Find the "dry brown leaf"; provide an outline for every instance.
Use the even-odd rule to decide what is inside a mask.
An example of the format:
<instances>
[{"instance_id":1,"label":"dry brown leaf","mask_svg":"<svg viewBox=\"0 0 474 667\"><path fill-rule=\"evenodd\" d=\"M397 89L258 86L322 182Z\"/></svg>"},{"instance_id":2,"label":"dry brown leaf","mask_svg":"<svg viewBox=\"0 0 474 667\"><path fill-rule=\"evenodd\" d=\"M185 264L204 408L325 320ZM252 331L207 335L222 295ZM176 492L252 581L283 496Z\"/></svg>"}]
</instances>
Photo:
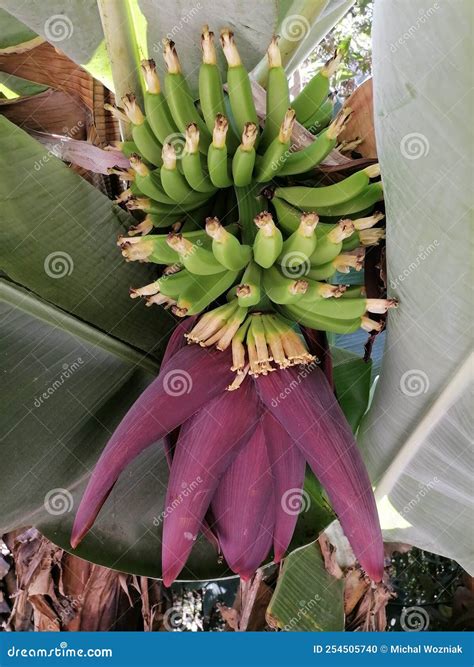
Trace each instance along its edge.
<instances>
[{"instance_id":1,"label":"dry brown leaf","mask_svg":"<svg viewBox=\"0 0 474 667\"><path fill-rule=\"evenodd\" d=\"M352 568L345 574L344 593L344 611L346 616L350 615L370 586L370 580L359 568Z\"/></svg>"},{"instance_id":2,"label":"dry brown leaf","mask_svg":"<svg viewBox=\"0 0 474 667\"><path fill-rule=\"evenodd\" d=\"M373 114L373 92L372 79L367 79L364 83L359 86L346 101L346 105L352 109L353 113L350 118L345 129L338 137L338 141L351 141L359 137L363 140L356 148L357 152L365 158L377 159L377 155Z\"/></svg>"}]
</instances>

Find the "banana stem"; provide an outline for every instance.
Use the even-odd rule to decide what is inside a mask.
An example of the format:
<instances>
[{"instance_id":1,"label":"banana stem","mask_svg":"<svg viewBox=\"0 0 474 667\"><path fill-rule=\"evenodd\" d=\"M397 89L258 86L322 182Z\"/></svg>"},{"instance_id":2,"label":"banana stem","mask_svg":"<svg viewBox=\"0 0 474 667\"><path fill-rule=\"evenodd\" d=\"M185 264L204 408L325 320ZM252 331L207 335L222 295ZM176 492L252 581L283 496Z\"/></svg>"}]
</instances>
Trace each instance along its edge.
<instances>
[{"instance_id":1,"label":"banana stem","mask_svg":"<svg viewBox=\"0 0 474 667\"><path fill-rule=\"evenodd\" d=\"M256 194L259 188L257 184L243 187L235 187L235 191L237 200L239 215L239 221L242 227L242 242L248 245L252 245L258 230L253 221L256 215L266 209L263 198Z\"/></svg>"},{"instance_id":2,"label":"banana stem","mask_svg":"<svg viewBox=\"0 0 474 667\"><path fill-rule=\"evenodd\" d=\"M128 2L116 2L116 0L97 0L98 7L101 19L107 50L111 65L115 96L119 100L127 93L131 91L137 96L140 106L142 106L142 86L139 74L140 68L140 59L134 26ZM121 137L128 140L131 136L131 127L127 124L120 122Z\"/></svg>"}]
</instances>

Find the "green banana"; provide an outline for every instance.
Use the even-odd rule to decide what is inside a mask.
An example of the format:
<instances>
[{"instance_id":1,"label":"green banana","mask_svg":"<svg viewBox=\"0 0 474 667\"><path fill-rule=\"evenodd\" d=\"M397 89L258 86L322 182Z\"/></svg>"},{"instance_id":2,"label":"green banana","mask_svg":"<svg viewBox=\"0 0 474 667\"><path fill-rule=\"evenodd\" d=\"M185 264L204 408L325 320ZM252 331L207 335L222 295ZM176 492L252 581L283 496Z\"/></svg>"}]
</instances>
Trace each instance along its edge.
<instances>
[{"instance_id":1,"label":"green banana","mask_svg":"<svg viewBox=\"0 0 474 667\"><path fill-rule=\"evenodd\" d=\"M201 109L207 128L211 134L214 129L215 121L217 114L226 115L226 108L221 76L217 61L216 52L214 42L214 33L209 31L207 24L203 29L201 37L201 44L203 59L199 72L199 93ZM231 127L227 139L230 152L234 154L239 142Z\"/></svg>"},{"instance_id":2,"label":"green banana","mask_svg":"<svg viewBox=\"0 0 474 667\"><path fill-rule=\"evenodd\" d=\"M301 308L306 309L316 316L322 316L339 320L351 320L362 317L366 310L366 299L362 298L352 298L344 299L340 298L334 299L321 298L308 301L303 297L300 304Z\"/></svg>"},{"instance_id":3,"label":"green banana","mask_svg":"<svg viewBox=\"0 0 474 667\"><path fill-rule=\"evenodd\" d=\"M238 187L243 187L249 185L252 179L252 175L255 163L256 152L254 147L257 135L257 126L253 123L249 123L244 124L244 129L242 135L242 140L233 157L232 164L232 173L234 184Z\"/></svg>"},{"instance_id":4,"label":"green banana","mask_svg":"<svg viewBox=\"0 0 474 667\"><path fill-rule=\"evenodd\" d=\"M215 257L212 251L204 247L202 242L199 238L195 242L178 233L170 233L167 237L167 243L178 255L178 260L189 272L199 275L210 275L224 272L225 268Z\"/></svg>"},{"instance_id":5,"label":"green banana","mask_svg":"<svg viewBox=\"0 0 474 667\"><path fill-rule=\"evenodd\" d=\"M130 294L131 298L135 298L143 296L151 296L159 293L169 297L175 298L190 284L195 280L194 276L184 269L177 272L163 275L153 283L140 288L130 288Z\"/></svg>"},{"instance_id":6,"label":"green banana","mask_svg":"<svg viewBox=\"0 0 474 667\"><path fill-rule=\"evenodd\" d=\"M372 206L383 199L383 186L381 180L367 186L363 192L348 201L341 204L336 204L332 206L319 206L317 210L320 217L333 217L337 218L341 216L348 216L354 214L360 214L360 212L370 210Z\"/></svg>"},{"instance_id":7,"label":"green banana","mask_svg":"<svg viewBox=\"0 0 474 667\"><path fill-rule=\"evenodd\" d=\"M279 225L286 233L291 234L297 230L300 224L302 212L301 210L292 206L282 199L275 197L270 201L275 211L275 216Z\"/></svg>"},{"instance_id":8,"label":"green banana","mask_svg":"<svg viewBox=\"0 0 474 667\"><path fill-rule=\"evenodd\" d=\"M276 226L270 213L265 210L254 218L254 222L258 229L254 242L253 248L254 258L255 262L264 268L268 268L272 266L281 253L283 246L283 238L281 232Z\"/></svg>"},{"instance_id":9,"label":"green banana","mask_svg":"<svg viewBox=\"0 0 474 667\"><path fill-rule=\"evenodd\" d=\"M133 140L137 147L139 154L152 164L158 167L162 165L161 150L161 145L150 126L138 104L134 95L130 93L123 97L122 101L125 113L132 126L132 134Z\"/></svg>"},{"instance_id":10,"label":"green banana","mask_svg":"<svg viewBox=\"0 0 474 667\"><path fill-rule=\"evenodd\" d=\"M179 295L176 306L172 308L174 314L181 317L197 314L203 310L229 288L238 277L238 271L225 271L220 273L209 276L198 275L192 284L188 285Z\"/></svg>"},{"instance_id":11,"label":"green banana","mask_svg":"<svg viewBox=\"0 0 474 667\"><path fill-rule=\"evenodd\" d=\"M292 320L296 320L301 325L315 329L338 334L346 334L355 332L362 326L362 318L356 318L352 320L346 319L342 320L318 315L307 309L303 309L299 303L294 305L280 306L279 310L284 315Z\"/></svg>"},{"instance_id":12,"label":"green banana","mask_svg":"<svg viewBox=\"0 0 474 667\"><path fill-rule=\"evenodd\" d=\"M342 253L329 262L325 264L316 267L312 267L307 273L305 277L318 281L327 279L333 276L336 272L345 273L349 273L351 268L359 272L363 267L364 253L350 254Z\"/></svg>"},{"instance_id":13,"label":"green banana","mask_svg":"<svg viewBox=\"0 0 474 667\"><path fill-rule=\"evenodd\" d=\"M126 157L130 157L131 154L135 154L139 153L137 145L132 141L119 141L113 142L111 148L115 148L121 151ZM109 109L112 108L111 105L105 105L105 107Z\"/></svg>"},{"instance_id":14,"label":"green banana","mask_svg":"<svg viewBox=\"0 0 474 667\"><path fill-rule=\"evenodd\" d=\"M116 243L121 247L123 257L128 261L146 261L161 264L172 264L179 261L179 255L167 244L167 235L161 235L129 238L131 237L120 237Z\"/></svg>"},{"instance_id":15,"label":"green banana","mask_svg":"<svg viewBox=\"0 0 474 667\"><path fill-rule=\"evenodd\" d=\"M133 197L126 202L126 207L130 210L140 210L153 215L160 219L176 216L178 220L182 219L185 213L199 208L206 200L193 201L180 203L179 205L170 206L153 200L149 198L139 197Z\"/></svg>"},{"instance_id":16,"label":"green banana","mask_svg":"<svg viewBox=\"0 0 474 667\"><path fill-rule=\"evenodd\" d=\"M370 216L358 218L353 220L355 231L353 235L343 241L343 249L345 252L353 250L362 245L362 246L377 245L379 241L385 237L385 229L383 228L371 229L386 216L380 212L376 212Z\"/></svg>"},{"instance_id":17,"label":"green banana","mask_svg":"<svg viewBox=\"0 0 474 667\"><path fill-rule=\"evenodd\" d=\"M350 219L342 220L323 236L318 237L317 244L314 251L309 258L312 266L318 266L326 264L334 259L341 252L343 241L352 235L354 231L354 224Z\"/></svg>"},{"instance_id":18,"label":"green banana","mask_svg":"<svg viewBox=\"0 0 474 667\"><path fill-rule=\"evenodd\" d=\"M207 159L208 161L208 168L210 179L215 187L222 189L229 187L233 184L231 172L227 158L226 135L228 131L228 122L224 115L218 114L215 120L212 143L209 147Z\"/></svg>"},{"instance_id":19,"label":"green banana","mask_svg":"<svg viewBox=\"0 0 474 667\"><path fill-rule=\"evenodd\" d=\"M168 196L164 191L161 184L161 179L159 174L159 170L152 171L147 167L138 154L132 154L129 159L132 167L135 172L135 183L141 194L163 204L175 205L175 201Z\"/></svg>"},{"instance_id":20,"label":"green banana","mask_svg":"<svg viewBox=\"0 0 474 667\"><path fill-rule=\"evenodd\" d=\"M256 182L264 182L269 181L280 172L286 161L288 159L292 132L295 119L295 115L293 109L288 109L284 115L282 123L277 136L272 141L261 158L259 160L255 176Z\"/></svg>"},{"instance_id":21,"label":"green banana","mask_svg":"<svg viewBox=\"0 0 474 667\"><path fill-rule=\"evenodd\" d=\"M199 152L199 130L196 124L192 123L186 127L186 146L182 158L182 163L184 175L191 188L197 192L210 193L214 192L216 188L212 183L207 173L204 172L203 168L201 155Z\"/></svg>"},{"instance_id":22,"label":"green banana","mask_svg":"<svg viewBox=\"0 0 474 667\"><path fill-rule=\"evenodd\" d=\"M305 124L308 120L320 107L329 94L329 79L337 70L342 60L342 53L338 50L333 58L329 59L325 64L307 84L291 103L294 109L299 123Z\"/></svg>"},{"instance_id":23,"label":"green banana","mask_svg":"<svg viewBox=\"0 0 474 667\"><path fill-rule=\"evenodd\" d=\"M290 271L295 269L303 264L308 265L310 258L317 248L317 238L315 230L318 223L318 216L314 213L302 213L298 229L294 232L284 241L281 254L278 258L281 265L288 267Z\"/></svg>"},{"instance_id":24,"label":"green banana","mask_svg":"<svg viewBox=\"0 0 474 667\"><path fill-rule=\"evenodd\" d=\"M150 59L141 61L141 65L144 76L146 87L146 91L144 94L144 105L147 120L159 142L163 144L169 141L169 137L178 133L178 129L174 122L166 100L161 88L159 79L156 70L156 65L154 60Z\"/></svg>"},{"instance_id":25,"label":"green banana","mask_svg":"<svg viewBox=\"0 0 474 667\"><path fill-rule=\"evenodd\" d=\"M238 300L239 306L246 307L256 306L261 301L261 293L262 269L256 262L252 261L248 263L248 264L242 277L240 285L237 286L236 293Z\"/></svg>"},{"instance_id":26,"label":"green banana","mask_svg":"<svg viewBox=\"0 0 474 667\"><path fill-rule=\"evenodd\" d=\"M342 295L343 298L353 298L366 297L366 289L364 285L352 285L350 286L346 286L344 293Z\"/></svg>"},{"instance_id":27,"label":"green banana","mask_svg":"<svg viewBox=\"0 0 474 667\"><path fill-rule=\"evenodd\" d=\"M167 73L165 76L165 85L166 97L171 114L175 123L180 131L184 133L188 124L195 123L199 128L201 140L200 143L200 150L206 154L211 140L210 132L195 107L192 95L187 82L183 74L175 46L173 41L166 39L164 42L164 57L167 67Z\"/></svg>"},{"instance_id":28,"label":"green banana","mask_svg":"<svg viewBox=\"0 0 474 667\"><path fill-rule=\"evenodd\" d=\"M324 160L324 159L337 144L337 138L344 128L351 113L350 109L346 108L341 110L329 127L320 134L313 142L303 149L290 154L285 161L279 173L280 176L294 175L308 171Z\"/></svg>"},{"instance_id":29,"label":"green banana","mask_svg":"<svg viewBox=\"0 0 474 667\"><path fill-rule=\"evenodd\" d=\"M334 109L334 99L330 94L317 110L305 121L304 126L307 129L314 135L319 134L322 130L328 126L331 121Z\"/></svg>"},{"instance_id":30,"label":"green banana","mask_svg":"<svg viewBox=\"0 0 474 667\"><path fill-rule=\"evenodd\" d=\"M284 68L282 66L281 54L278 45L278 37L274 36L271 41L267 51L268 65L269 70L268 75L266 97L266 113L264 129L260 141L260 148L264 150L268 148L273 141L279 136L281 126L287 110L290 106L288 82Z\"/></svg>"},{"instance_id":31,"label":"green banana","mask_svg":"<svg viewBox=\"0 0 474 667\"><path fill-rule=\"evenodd\" d=\"M218 218L209 216L206 220L206 232L212 239L212 251L215 257L221 265L230 270L241 270L247 265L251 257L251 248L247 245L242 245L238 239L222 226Z\"/></svg>"},{"instance_id":32,"label":"green banana","mask_svg":"<svg viewBox=\"0 0 474 667\"><path fill-rule=\"evenodd\" d=\"M276 188L275 192L275 196L283 199L292 205L304 210L315 211L319 213L323 210L346 203L362 194L369 184L370 179L380 175L380 169L377 163L359 171L339 182L331 185L316 188L312 187L297 186Z\"/></svg>"},{"instance_id":33,"label":"green banana","mask_svg":"<svg viewBox=\"0 0 474 667\"><path fill-rule=\"evenodd\" d=\"M221 44L228 64L227 79L227 84L230 103L238 134L242 135L246 123L253 123L258 129L258 120L253 99L251 84L248 73L242 64L234 39L233 31L226 29L221 32Z\"/></svg>"},{"instance_id":34,"label":"green banana","mask_svg":"<svg viewBox=\"0 0 474 667\"><path fill-rule=\"evenodd\" d=\"M267 295L273 303L282 304L295 303L301 299L308 288L308 281L300 278L295 279L284 276L274 265L263 272L263 286Z\"/></svg>"},{"instance_id":35,"label":"green banana","mask_svg":"<svg viewBox=\"0 0 474 667\"><path fill-rule=\"evenodd\" d=\"M163 163L160 174L163 188L167 195L173 200L181 206L182 203L187 203L196 201L202 204L203 198L210 197L210 193L197 193L189 186L185 178L177 168L176 159L176 153L172 143L168 143L163 146L162 156L163 158Z\"/></svg>"},{"instance_id":36,"label":"green banana","mask_svg":"<svg viewBox=\"0 0 474 667\"><path fill-rule=\"evenodd\" d=\"M334 285L324 282L312 280L305 276L308 283L308 288L304 296L304 302L308 304L315 300L333 298L340 298L341 296L345 296L347 289L347 285Z\"/></svg>"}]
</instances>

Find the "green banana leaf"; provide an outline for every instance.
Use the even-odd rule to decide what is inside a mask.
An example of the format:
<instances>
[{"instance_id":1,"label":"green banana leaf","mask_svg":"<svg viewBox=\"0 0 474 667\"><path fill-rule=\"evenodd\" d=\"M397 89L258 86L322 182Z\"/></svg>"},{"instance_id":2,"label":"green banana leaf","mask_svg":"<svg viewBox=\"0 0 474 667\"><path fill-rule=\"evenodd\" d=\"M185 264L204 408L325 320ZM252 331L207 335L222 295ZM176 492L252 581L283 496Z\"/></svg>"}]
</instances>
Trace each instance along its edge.
<instances>
[{"instance_id":1,"label":"green banana leaf","mask_svg":"<svg viewBox=\"0 0 474 667\"><path fill-rule=\"evenodd\" d=\"M47 86L36 83L8 73L0 72L0 93L3 93L8 100L20 97L30 96L38 94L47 90Z\"/></svg>"},{"instance_id":2,"label":"green banana leaf","mask_svg":"<svg viewBox=\"0 0 474 667\"><path fill-rule=\"evenodd\" d=\"M343 579L338 579L327 572L319 547L318 543L314 543L292 552L286 559L274 593L267 611L267 616L271 623L285 631L298 631L319 632L342 631L344 627L344 609L343 600L344 586Z\"/></svg>"},{"instance_id":3,"label":"green banana leaf","mask_svg":"<svg viewBox=\"0 0 474 667\"><path fill-rule=\"evenodd\" d=\"M389 292L400 299L400 308L389 313L385 355L373 402L360 428L360 442L376 491L385 539L407 543L452 558L474 575L474 550L472 524L472 450L469 443L469 417L472 413L470 378L472 338L472 275L469 269L472 258L472 168L473 48L470 32L474 8L469 0L436 4L422 13L418 3L403 3L403 9L389 0L376 2L373 35L374 95L376 135L385 193Z\"/></svg>"},{"instance_id":4,"label":"green banana leaf","mask_svg":"<svg viewBox=\"0 0 474 667\"><path fill-rule=\"evenodd\" d=\"M156 274L151 267L136 264L126 265L114 241L134 222L131 217L67 167L21 129L0 115L0 193L2 204L3 223L0 229L0 259L3 271L14 281L26 287L36 294L113 337L123 341L159 359L172 325L171 317L141 307L139 303L130 301L128 287L151 282Z\"/></svg>"},{"instance_id":5,"label":"green banana leaf","mask_svg":"<svg viewBox=\"0 0 474 667\"><path fill-rule=\"evenodd\" d=\"M0 8L0 23L1 27L0 38L0 51L6 50L21 44L24 45L34 40L39 41L37 34L19 21L15 17L4 10Z\"/></svg>"}]
</instances>

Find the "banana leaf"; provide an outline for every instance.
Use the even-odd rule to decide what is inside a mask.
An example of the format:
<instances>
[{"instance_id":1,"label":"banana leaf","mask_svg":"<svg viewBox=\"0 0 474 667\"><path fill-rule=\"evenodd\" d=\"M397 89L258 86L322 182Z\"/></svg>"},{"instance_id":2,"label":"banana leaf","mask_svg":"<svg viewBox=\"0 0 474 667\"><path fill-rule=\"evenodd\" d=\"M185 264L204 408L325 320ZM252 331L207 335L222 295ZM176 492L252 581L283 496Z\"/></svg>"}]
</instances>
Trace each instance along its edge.
<instances>
[{"instance_id":1,"label":"banana leaf","mask_svg":"<svg viewBox=\"0 0 474 667\"><path fill-rule=\"evenodd\" d=\"M373 46L375 120L378 154L384 180L387 226L388 281L390 294L400 299L400 307L389 314L385 355L373 402L360 428L360 442L376 491L385 538L390 541L403 542L452 558L474 574L472 516L472 450L470 443L472 405L470 383L472 332L472 184L472 67L473 47L469 28L473 18L473 4L467 0L450 3L438 3L421 13L418 3L403 3L403 9L389 0L375 2Z\"/></svg>"}]
</instances>

